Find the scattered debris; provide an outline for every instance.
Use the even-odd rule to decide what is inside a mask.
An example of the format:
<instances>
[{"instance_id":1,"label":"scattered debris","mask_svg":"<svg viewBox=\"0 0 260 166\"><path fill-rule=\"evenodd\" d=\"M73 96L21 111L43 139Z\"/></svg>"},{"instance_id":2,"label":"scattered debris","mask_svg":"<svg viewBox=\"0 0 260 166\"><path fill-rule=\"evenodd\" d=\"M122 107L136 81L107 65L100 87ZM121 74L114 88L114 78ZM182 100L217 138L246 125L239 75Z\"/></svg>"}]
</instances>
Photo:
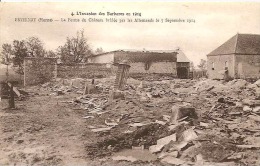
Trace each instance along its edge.
<instances>
[{"instance_id":1,"label":"scattered debris","mask_svg":"<svg viewBox=\"0 0 260 166\"><path fill-rule=\"evenodd\" d=\"M260 122L260 116L256 115L250 115L248 116L251 120L252 119L255 121Z\"/></svg>"},{"instance_id":2,"label":"scattered debris","mask_svg":"<svg viewBox=\"0 0 260 166\"><path fill-rule=\"evenodd\" d=\"M186 107L188 106L184 107L174 106L172 108L172 113L173 113L171 122L174 123L175 123L179 120L183 118L187 118L186 117L190 119L197 119L198 117L194 107Z\"/></svg>"},{"instance_id":3,"label":"scattered debris","mask_svg":"<svg viewBox=\"0 0 260 166\"><path fill-rule=\"evenodd\" d=\"M139 150L125 149L127 150L123 150L114 154L112 158L114 160L123 160L133 162L138 161L149 162L156 161L157 157L156 155L152 154L147 150Z\"/></svg>"},{"instance_id":4,"label":"scattered debris","mask_svg":"<svg viewBox=\"0 0 260 166\"><path fill-rule=\"evenodd\" d=\"M92 132L103 132L108 131L112 129L112 127L107 127L103 128L99 128L91 129Z\"/></svg>"},{"instance_id":5,"label":"scattered debris","mask_svg":"<svg viewBox=\"0 0 260 166\"><path fill-rule=\"evenodd\" d=\"M133 162L137 161L137 159L131 156L116 156L112 157L113 160L120 161L128 161Z\"/></svg>"},{"instance_id":6,"label":"scattered debris","mask_svg":"<svg viewBox=\"0 0 260 166\"><path fill-rule=\"evenodd\" d=\"M226 82L205 79L199 80L185 80L141 81L130 78L121 90L114 89L114 78L105 78L101 79L96 79L94 84L91 79L62 79L56 82L50 82L34 88L39 88L39 96L45 95L52 99L57 100L57 106L62 105L68 106L75 113L81 112L80 116L87 127L83 136L87 138L85 146L89 158L107 157L111 156L111 160L135 162L161 162L165 164L186 165L190 164L199 165L210 164L215 165L241 163L248 164L255 164L249 161L251 154L255 154L254 158L260 160L258 153L260 146L259 141L260 135L260 130L259 126L260 118L260 101L256 94L259 87L259 81L253 84L243 80L237 80ZM17 140L17 144L24 144L25 142Z\"/></svg>"},{"instance_id":7,"label":"scattered debris","mask_svg":"<svg viewBox=\"0 0 260 166\"><path fill-rule=\"evenodd\" d=\"M196 139L197 138L199 137L197 135L192 128L191 129L185 130L182 134L183 141L191 141Z\"/></svg>"},{"instance_id":8,"label":"scattered debris","mask_svg":"<svg viewBox=\"0 0 260 166\"><path fill-rule=\"evenodd\" d=\"M94 118L94 116L84 116L86 117L82 117L85 119Z\"/></svg>"},{"instance_id":9,"label":"scattered debris","mask_svg":"<svg viewBox=\"0 0 260 166\"><path fill-rule=\"evenodd\" d=\"M171 164L177 165L188 164L188 162L184 162L186 161L170 156L168 156L164 158L161 160L162 163Z\"/></svg>"},{"instance_id":10,"label":"scattered debris","mask_svg":"<svg viewBox=\"0 0 260 166\"><path fill-rule=\"evenodd\" d=\"M174 141L178 140L176 138L176 134L172 134L172 135L162 138L158 140L157 141L157 145L166 145L172 141L176 142Z\"/></svg>"},{"instance_id":11,"label":"scattered debris","mask_svg":"<svg viewBox=\"0 0 260 166\"><path fill-rule=\"evenodd\" d=\"M163 149L164 145L162 144L157 145L159 144L155 145L153 145L149 147L149 151L152 153L157 153L161 151Z\"/></svg>"}]
</instances>

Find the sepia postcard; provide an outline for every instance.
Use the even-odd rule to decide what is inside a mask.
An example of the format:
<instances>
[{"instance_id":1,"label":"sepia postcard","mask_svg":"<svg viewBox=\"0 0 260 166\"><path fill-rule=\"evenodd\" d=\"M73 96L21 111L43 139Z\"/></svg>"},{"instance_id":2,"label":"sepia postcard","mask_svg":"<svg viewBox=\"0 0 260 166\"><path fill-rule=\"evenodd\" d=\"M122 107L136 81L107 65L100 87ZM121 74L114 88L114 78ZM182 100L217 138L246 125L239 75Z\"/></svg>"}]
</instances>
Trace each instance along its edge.
<instances>
[{"instance_id":1,"label":"sepia postcard","mask_svg":"<svg viewBox=\"0 0 260 166\"><path fill-rule=\"evenodd\" d=\"M103 165L120 166L195 165L233 166L244 165L260 165L260 29L260 2L147 2L102 1L104 2L0 2L0 165L63 165L96 166Z\"/></svg>"}]
</instances>

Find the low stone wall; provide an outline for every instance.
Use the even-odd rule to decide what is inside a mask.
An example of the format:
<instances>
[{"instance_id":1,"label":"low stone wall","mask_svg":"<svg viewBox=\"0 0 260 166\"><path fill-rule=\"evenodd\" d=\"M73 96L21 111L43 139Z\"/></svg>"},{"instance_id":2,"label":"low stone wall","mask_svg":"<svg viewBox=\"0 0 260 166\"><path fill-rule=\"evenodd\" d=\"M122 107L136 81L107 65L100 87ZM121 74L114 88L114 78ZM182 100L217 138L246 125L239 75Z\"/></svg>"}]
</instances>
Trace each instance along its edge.
<instances>
[{"instance_id":1,"label":"low stone wall","mask_svg":"<svg viewBox=\"0 0 260 166\"><path fill-rule=\"evenodd\" d=\"M57 71L57 77L62 78L102 78L111 76L115 75L117 68L118 67L110 64L98 63L85 63L79 64L81 63L78 64L58 64ZM177 77L176 68L176 63L174 62L162 62L152 63L146 70L146 68L145 64L140 62L141 63L130 63L130 76L134 76L140 77L143 75L145 78L149 75L153 76L156 75L164 75L169 76L175 78Z\"/></svg>"},{"instance_id":2,"label":"low stone wall","mask_svg":"<svg viewBox=\"0 0 260 166\"><path fill-rule=\"evenodd\" d=\"M106 64L88 63L80 63L78 64L58 64L57 71L57 77L62 78L100 78L107 77L113 75L115 75L116 67L112 65Z\"/></svg>"},{"instance_id":3,"label":"low stone wall","mask_svg":"<svg viewBox=\"0 0 260 166\"><path fill-rule=\"evenodd\" d=\"M102 78L106 77L115 76L117 71L117 66L109 64L99 63L87 63L57 64L56 59L52 58L26 58L24 62L25 66L24 67L25 76L24 77L24 85L35 85L43 83L49 81L54 78L89 78L87 79L96 78ZM129 73L133 78L137 78L141 79L145 78L154 79L159 79L165 77L169 78L173 78L177 77L176 68L176 62L163 62L151 63L147 67L145 63L138 62L136 63L130 63L131 67Z\"/></svg>"}]
</instances>

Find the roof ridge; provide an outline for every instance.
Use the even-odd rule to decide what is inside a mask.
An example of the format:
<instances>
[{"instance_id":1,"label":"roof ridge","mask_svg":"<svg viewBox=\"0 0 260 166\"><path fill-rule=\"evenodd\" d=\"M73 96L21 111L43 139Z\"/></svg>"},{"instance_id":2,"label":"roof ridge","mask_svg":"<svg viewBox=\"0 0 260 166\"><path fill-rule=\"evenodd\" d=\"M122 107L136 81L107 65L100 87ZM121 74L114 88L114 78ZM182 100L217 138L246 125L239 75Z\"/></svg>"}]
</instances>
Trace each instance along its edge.
<instances>
[{"instance_id":1,"label":"roof ridge","mask_svg":"<svg viewBox=\"0 0 260 166\"><path fill-rule=\"evenodd\" d=\"M237 54L250 54L254 55L256 54L260 54L260 35L258 34L243 34L237 33L232 37L221 45L207 55L208 56L218 55Z\"/></svg>"}]
</instances>

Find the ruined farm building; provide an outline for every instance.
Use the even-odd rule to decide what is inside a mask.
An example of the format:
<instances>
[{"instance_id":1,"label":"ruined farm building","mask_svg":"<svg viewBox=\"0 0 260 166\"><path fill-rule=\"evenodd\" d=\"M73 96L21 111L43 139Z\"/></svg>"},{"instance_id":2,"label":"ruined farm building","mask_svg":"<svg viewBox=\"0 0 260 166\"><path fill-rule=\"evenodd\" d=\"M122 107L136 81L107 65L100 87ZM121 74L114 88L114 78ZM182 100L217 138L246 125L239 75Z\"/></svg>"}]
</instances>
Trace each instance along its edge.
<instances>
[{"instance_id":1,"label":"ruined farm building","mask_svg":"<svg viewBox=\"0 0 260 166\"><path fill-rule=\"evenodd\" d=\"M177 55L177 74L178 78L185 78L183 79L189 78L190 70L190 64L191 62L186 56L183 52L182 50L178 49L176 50L178 54Z\"/></svg>"},{"instance_id":2,"label":"ruined farm building","mask_svg":"<svg viewBox=\"0 0 260 166\"><path fill-rule=\"evenodd\" d=\"M260 78L260 35L254 34L237 34L231 38L223 44L207 55L207 61L208 77L214 79L222 79L226 76L232 78L244 78L242 79L251 78Z\"/></svg>"},{"instance_id":3,"label":"ruined farm building","mask_svg":"<svg viewBox=\"0 0 260 166\"><path fill-rule=\"evenodd\" d=\"M176 77L180 74L181 75L185 75L181 77L184 78L188 78L189 70L189 66L190 66L186 56L181 52L182 53L179 57L179 50L171 51L150 51L142 50L144 51L130 50L115 50L117 51L113 51L95 55L91 57L89 57L88 62L91 63L104 63L111 64L121 62L127 60L131 66L130 70L130 74L168 74L174 77ZM181 58L181 63L179 64L176 57Z\"/></svg>"}]
</instances>

